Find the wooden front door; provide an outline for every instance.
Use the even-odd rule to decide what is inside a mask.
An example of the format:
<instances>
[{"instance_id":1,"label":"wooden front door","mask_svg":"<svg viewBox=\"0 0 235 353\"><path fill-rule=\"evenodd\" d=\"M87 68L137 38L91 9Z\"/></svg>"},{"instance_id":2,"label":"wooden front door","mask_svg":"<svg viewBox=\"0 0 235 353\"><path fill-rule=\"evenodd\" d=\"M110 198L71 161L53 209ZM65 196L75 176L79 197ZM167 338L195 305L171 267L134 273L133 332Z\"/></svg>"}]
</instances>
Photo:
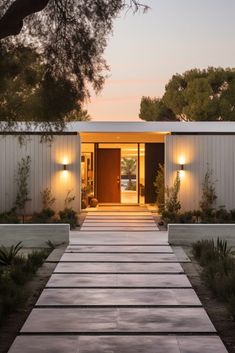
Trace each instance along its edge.
<instances>
[{"instance_id":1,"label":"wooden front door","mask_svg":"<svg viewBox=\"0 0 235 353\"><path fill-rule=\"evenodd\" d=\"M120 203L120 159L121 155L120 153L120 149L98 149L97 152L97 197L99 203Z\"/></svg>"}]
</instances>

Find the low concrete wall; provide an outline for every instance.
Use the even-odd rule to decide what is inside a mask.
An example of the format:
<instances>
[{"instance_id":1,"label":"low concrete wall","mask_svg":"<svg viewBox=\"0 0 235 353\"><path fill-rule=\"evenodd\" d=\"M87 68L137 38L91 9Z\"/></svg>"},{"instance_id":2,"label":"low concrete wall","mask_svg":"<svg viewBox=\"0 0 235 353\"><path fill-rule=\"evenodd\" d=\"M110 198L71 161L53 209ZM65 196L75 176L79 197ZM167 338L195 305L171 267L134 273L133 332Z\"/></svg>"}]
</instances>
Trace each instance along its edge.
<instances>
[{"instance_id":1,"label":"low concrete wall","mask_svg":"<svg viewBox=\"0 0 235 353\"><path fill-rule=\"evenodd\" d=\"M46 242L49 240L55 243L69 242L69 236L70 228L69 224L0 224L0 245L9 246L14 245L21 241L24 248L25 247L46 247Z\"/></svg>"},{"instance_id":2,"label":"low concrete wall","mask_svg":"<svg viewBox=\"0 0 235 353\"><path fill-rule=\"evenodd\" d=\"M235 246L235 224L168 224L168 237L170 245L186 245L184 246L190 245L195 242L199 240L208 239L213 239L216 241L218 237L223 240L227 240L229 246Z\"/></svg>"}]
</instances>

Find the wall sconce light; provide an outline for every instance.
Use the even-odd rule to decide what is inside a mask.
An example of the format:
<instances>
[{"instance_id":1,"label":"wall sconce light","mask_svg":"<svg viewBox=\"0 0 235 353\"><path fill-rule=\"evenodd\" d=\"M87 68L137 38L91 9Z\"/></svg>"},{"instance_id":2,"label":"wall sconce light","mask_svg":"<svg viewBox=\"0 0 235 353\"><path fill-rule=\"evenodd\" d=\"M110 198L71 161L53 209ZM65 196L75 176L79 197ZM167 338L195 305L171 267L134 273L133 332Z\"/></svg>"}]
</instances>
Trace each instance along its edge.
<instances>
[{"instance_id":1,"label":"wall sconce light","mask_svg":"<svg viewBox=\"0 0 235 353\"><path fill-rule=\"evenodd\" d=\"M66 171L67 169L67 164L63 164L63 170Z\"/></svg>"},{"instance_id":2,"label":"wall sconce light","mask_svg":"<svg viewBox=\"0 0 235 353\"><path fill-rule=\"evenodd\" d=\"M183 171L184 169L184 164L180 164L180 170Z\"/></svg>"}]
</instances>

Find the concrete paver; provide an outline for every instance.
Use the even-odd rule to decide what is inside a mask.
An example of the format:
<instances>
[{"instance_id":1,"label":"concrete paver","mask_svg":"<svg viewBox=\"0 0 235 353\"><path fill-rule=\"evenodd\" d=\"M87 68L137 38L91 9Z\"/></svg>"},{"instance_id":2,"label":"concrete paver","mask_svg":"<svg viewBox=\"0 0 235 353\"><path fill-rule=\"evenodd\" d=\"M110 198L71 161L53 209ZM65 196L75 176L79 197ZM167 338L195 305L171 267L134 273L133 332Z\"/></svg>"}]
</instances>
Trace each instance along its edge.
<instances>
[{"instance_id":1,"label":"concrete paver","mask_svg":"<svg viewBox=\"0 0 235 353\"><path fill-rule=\"evenodd\" d=\"M63 288L98 287L112 287L116 288L121 287L127 288L130 287L134 288L138 287L167 288L190 288L191 285L186 275L180 274L145 274L147 273L137 275L133 274L88 274L74 274L70 273L68 277L68 273L62 274L58 274L54 273L51 277L47 284L47 288L59 288Z\"/></svg>"},{"instance_id":2,"label":"concrete paver","mask_svg":"<svg viewBox=\"0 0 235 353\"><path fill-rule=\"evenodd\" d=\"M183 270L179 262L186 262L190 260L180 247L173 248L168 245L167 232L159 232L151 214L142 207L141 212L92 212L88 214L80 231L71 232L69 245L62 256L40 297L21 330L21 335L17 337L8 353L130 353L223 353L227 352L215 329Z\"/></svg>"}]
</instances>

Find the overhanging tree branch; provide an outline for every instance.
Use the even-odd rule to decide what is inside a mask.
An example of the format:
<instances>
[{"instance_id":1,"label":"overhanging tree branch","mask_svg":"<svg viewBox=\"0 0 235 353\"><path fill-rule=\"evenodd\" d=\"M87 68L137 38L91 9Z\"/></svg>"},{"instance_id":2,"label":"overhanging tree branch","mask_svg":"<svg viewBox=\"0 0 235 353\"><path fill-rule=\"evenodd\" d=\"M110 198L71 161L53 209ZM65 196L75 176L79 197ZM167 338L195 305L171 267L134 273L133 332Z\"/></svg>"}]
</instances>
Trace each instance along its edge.
<instances>
[{"instance_id":1,"label":"overhanging tree branch","mask_svg":"<svg viewBox=\"0 0 235 353\"><path fill-rule=\"evenodd\" d=\"M15 0L7 10L3 16L0 20L0 39L6 38L6 37L19 34L23 26L23 20L28 16L37 12L41 11L45 8L49 1L50 0Z\"/></svg>"}]
</instances>

